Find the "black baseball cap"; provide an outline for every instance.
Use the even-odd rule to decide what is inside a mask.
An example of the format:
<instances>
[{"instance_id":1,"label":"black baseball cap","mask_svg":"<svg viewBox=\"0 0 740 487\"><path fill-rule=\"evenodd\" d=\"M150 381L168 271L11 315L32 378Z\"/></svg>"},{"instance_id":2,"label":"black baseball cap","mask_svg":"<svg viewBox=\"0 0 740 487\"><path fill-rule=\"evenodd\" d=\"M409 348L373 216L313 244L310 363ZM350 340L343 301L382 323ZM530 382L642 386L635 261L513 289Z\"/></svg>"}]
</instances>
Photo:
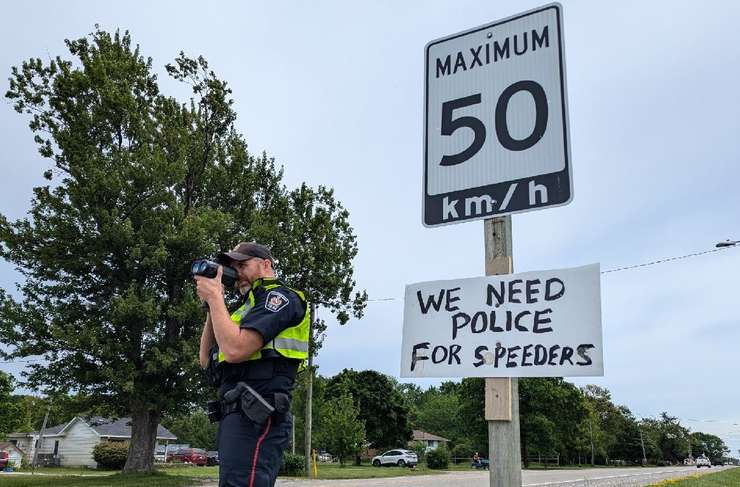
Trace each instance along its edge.
<instances>
[{"instance_id":1,"label":"black baseball cap","mask_svg":"<svg viewBox=\"0 0 740 487\"><path fill-rule=\"evenodd\" d=\"M219 260L220 259L228 258L237 261L243 261L248 259L254 257L270 260L274 265L274 259L270 249L266 246L253 242L241 242L235 246L233 250L227 252L223 252L218 255Z\"/></svg>"}]
</instances>

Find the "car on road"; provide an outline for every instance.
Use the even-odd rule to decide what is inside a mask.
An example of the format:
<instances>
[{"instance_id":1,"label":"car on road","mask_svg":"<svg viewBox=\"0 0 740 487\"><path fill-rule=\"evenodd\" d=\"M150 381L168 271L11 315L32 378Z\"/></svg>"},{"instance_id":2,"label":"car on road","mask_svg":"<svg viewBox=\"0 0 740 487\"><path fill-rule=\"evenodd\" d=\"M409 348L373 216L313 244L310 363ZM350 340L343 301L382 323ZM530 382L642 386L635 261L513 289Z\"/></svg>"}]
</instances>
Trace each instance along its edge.
<instances>
[{"instance_id":1,"label":"car on road","mask_svg":"<svg viewBox=\"0 0 740 487\"><path fill-rule=\"evenodd\" d=\"M208 451L206 452L207 460L207 466L212 466L219 465L219 462L218 451Z\"/></svg>"},{"instance_id":2,"label":"car on road","mask_svg":"<svg viewBox=\"0 0 740 487\"><path fill-rule=\"evenodd\" d=\"M182 448L168 455L167 462L179 462L192 464L200 466L204 466L207 465L207 456L205 450L197 448Z\"/></svg>"},{"instance_id":3,"label":"car on road","mask_svg":"<svg viewBox=\"0 0 740 487\"><path fill-rule=\"evenodd\" d=\"M378 467L385 465L396 465L402 467L407 466L411 467L416 465L418 462L418 457L414 451L402 449L394 449L386 452L380 455L373 457L372 461L372 465Z\"/></svg>"},{"instance_id":4,"label":"car on road","mask_svg":"<svg viewBox=\"0 0 740 487\"><path fill-rule=\"evenodd\" d=\"M705 457L698 457L696 461L696 467L699 468L704 467L711 468L711 463L709 459Z\"/></svg>"}]
</instances>

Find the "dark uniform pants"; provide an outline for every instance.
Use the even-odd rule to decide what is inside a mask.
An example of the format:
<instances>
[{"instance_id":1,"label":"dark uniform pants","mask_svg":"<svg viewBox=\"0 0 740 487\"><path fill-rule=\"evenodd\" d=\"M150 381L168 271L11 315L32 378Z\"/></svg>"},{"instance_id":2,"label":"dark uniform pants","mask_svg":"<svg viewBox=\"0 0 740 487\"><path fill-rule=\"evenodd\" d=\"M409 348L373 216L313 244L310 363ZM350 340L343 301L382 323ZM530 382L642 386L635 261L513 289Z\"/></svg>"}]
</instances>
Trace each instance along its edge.
<instances>
[{"instance_id":1,"label":"dark uniform pants","mask_svg":"<svg viewBox=\"0 0 740 487\"><path fill-rule=\"evenodd\" d=\"M220 487L273 487L282 462L283 451L288 447L292 426L292 416L288 413L281 415L279 421L272 417L263 425L257 425L239 413L232 413L223 418L219 424L218 439Z\"/></svg>"}]
</instances>

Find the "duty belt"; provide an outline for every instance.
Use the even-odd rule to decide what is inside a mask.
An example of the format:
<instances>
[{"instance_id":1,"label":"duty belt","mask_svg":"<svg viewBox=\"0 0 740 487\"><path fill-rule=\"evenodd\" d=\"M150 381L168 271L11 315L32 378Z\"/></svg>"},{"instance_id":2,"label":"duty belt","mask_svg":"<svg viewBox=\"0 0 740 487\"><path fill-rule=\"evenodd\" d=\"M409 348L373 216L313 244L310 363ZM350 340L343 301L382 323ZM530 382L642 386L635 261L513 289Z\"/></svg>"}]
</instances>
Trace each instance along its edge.
<instances>
[{"instance_id":1,"label":"duty belt","mask_svg":"<svg viewBox=\"0 0 740 487\"><path fill-rule=\"evenodd\" d=\"M244 416L258 424L262 424L271 416L287 413L290 408L290 400L288 395L284 393L275 393L262 396L244 382L239 382L236 387L226 392L222 400L208 402L208 416L211 423L222 420L225 416L240 411Z\"/></svg>"},{"instance_id":2,"label":"duty belt","mask_svg":"<svg viewBox=\"0 0 740 487\"><path fill-rule=\"evenodd\" d=\"M290 379L295 380L298 368L299 361L293 359L279 358L273 358L256 360L243 362L235 364L218 363L218 348L214 347L211 351L207 373L211 385L218 387L223 381L238 380L267 380L277 375L289 377Z\"/></svg>"}]
</instances>

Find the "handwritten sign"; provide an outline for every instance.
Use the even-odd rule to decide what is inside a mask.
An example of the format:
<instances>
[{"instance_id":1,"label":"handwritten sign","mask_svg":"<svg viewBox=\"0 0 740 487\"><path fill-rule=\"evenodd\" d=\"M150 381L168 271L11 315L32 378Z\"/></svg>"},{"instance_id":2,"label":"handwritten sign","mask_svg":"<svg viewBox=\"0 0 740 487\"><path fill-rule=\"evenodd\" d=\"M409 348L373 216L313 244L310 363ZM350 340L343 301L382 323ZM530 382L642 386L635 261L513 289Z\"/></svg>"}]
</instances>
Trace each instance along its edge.
<instances>
[{"instance_id":1,"label":"handwritten sign","mask_svg":"<svg viewBox=\"0 0 740 487\"><path fill-rule=\"evenodd\" d=\"M405 295L401 371L401 377L540 377L563 376L602 376L603 368L599 264L591 264L583 267L471 278L457 280L425 282L407 285Z\"/></svg>"}]
</instances>

